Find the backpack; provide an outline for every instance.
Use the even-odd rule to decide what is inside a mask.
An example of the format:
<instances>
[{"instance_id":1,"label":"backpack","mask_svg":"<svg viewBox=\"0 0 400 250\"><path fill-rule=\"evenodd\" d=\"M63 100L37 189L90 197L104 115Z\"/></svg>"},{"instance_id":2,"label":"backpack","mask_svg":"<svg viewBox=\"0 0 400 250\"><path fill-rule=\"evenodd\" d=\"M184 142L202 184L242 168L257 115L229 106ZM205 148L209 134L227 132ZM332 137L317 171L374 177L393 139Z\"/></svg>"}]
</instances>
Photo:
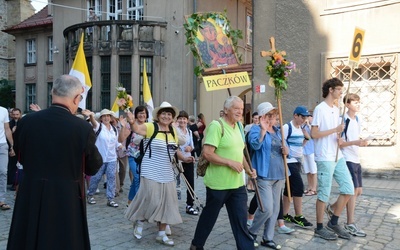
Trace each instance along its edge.
<instances>
[{"instance_id":1,"label":"backpack","mask_svg":"<svg viewBox=\"0 0 400 250\"><path fill-rule=\"evenodd\" d=\"M96 132L95 134L96 138L97 138L100 133L102 129L101 123L102 125L101 121L100 124L99 128ZM114 131L116 136L117 136L117 131L116 127L111 124L110 124Z\"/></svg>"},{"instance_id":2,"label":"backpack","mask_svg":"<svg viewBox=\"0 0 400 250\"><path fill-rule=\"evenodd\" d=\"M138 166L137 171L140 175L140 168L144 155L148 148L149 150L149 158L151 158L151 143L152 141L156 136L159 132L159 130L157 122L153 122L154 126L154 131L152 135L149 139L146 145L146 147L144 147L144 140L147 138L145 138L140 141L139 148L139 154L138 154L134 156L134 160L137 164ZM171 133L175 139L175 134L171 124L169 126L169 133Z\"/></svg>"},{"instance_id":3,"label":"backpack","mask_svg":"<svg viewBox=\"0 0 400 250\"><path fill-rule=\"evenodd\" d=\"M203 157L203 151L202 151L198 159L197 167L196 171L197 175L197 177L200 176L202 177L205 176L206 172L207 169L210 163L210 162ZM224 127L222 121L218 119L217 121L220 123L222 131L221 132L221 140L224 135Z\"/></svg>"},{"instance_id":4,"label":"backpack","mask_svg":"<svg viewBox=\"0 0 400 250\"><path fill-rule=\"evenodd\" d=\"M344 134L345 137L346 142L348 140L347 136L347 132L350 121L350 120L348 117L345 121L345 126L343 131L341 135L342 138ZM359 122L358 120L358 116L355 116L357 124Z\"/></svg>"}]
</instances>

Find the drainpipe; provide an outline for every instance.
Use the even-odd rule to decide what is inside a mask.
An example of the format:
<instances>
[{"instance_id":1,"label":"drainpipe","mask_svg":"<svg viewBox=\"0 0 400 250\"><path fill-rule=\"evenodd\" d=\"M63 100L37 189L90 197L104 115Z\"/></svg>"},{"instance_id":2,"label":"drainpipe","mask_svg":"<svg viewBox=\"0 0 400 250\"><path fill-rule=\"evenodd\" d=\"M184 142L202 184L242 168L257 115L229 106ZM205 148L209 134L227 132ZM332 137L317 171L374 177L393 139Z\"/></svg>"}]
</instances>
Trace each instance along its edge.
<instances>
[{"instance_id":1,"label":"drainpipe","mask_svg":"<svg viewBox=\"0 0 400 250\"><path fill-rule=\"evenodd\" d=\"M193 71L193 105L193 114L196 118L197 116L197 78ZM197 11L197 0L193 0L193 13L196 13ZM197 62L196 61L196 60L193 56L193 67L195 67Z\"/></svg>"}]
</instances>

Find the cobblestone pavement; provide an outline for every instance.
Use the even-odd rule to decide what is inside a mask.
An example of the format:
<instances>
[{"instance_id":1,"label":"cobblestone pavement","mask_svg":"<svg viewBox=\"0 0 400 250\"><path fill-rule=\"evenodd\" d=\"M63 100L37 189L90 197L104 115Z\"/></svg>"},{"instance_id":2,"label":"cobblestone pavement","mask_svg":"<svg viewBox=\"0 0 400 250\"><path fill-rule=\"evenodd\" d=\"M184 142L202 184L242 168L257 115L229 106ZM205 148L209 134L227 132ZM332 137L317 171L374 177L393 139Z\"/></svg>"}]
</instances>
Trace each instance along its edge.
<instances>
[{"instance_id":1,"label":"cobblestone pavement","mask_svg":"<svg viewBox=\"0 0 400 250\"><path fill-rule=\"evenodd\" d=\"M364 194L359 198L356 208L356 223L368 234L365 238L353 237L349 240L340 239L330 242L314 237L313 229L306 230L296 227L296 231L290 235L275 234L275 242L282 245L282 249L330 249L400 249L400 184L399 180L385 179L364 178ZM124 191L115 201L120 204L118 208L106 207L105 189L101 185L100 194L96 195L97 205L87 205L89 230L92 248L96 250L105 249L172 249L154 241L158 230L155 223L145 223L142 240L136 240L133 236L133 224L124 218L124 212L126 208L128 186L124 187ZM219 250L235 249L235 243L225 208L222 208L217 222L204 248ZM175 249L188 249L199 217L184 213L186 192L179 202L181 213L184 223L172 226L172 238L175 242ZM6 211L0 211L0 249L5 249L7 241L9 228L13 209ZM316 196L303 198L303 210L305 217L315 225L315 206ZM196 192L200 200L205 204L205 188L200 177L196 181ZM13 200L14 192L8 191L7 202L13 207ZM334 200L338 193L337 186L333 186L331 200ZM339 223L343 224L345 220L345 215L339 219ZM295 226L287 222L287 226L293 227ZM249 193L249 201L253 194ZM325 215L325 223L328 221ZM260 249L265 248L260 245ZM293 207L290 212L293 213Z\"/></svg>"}]
</instances>

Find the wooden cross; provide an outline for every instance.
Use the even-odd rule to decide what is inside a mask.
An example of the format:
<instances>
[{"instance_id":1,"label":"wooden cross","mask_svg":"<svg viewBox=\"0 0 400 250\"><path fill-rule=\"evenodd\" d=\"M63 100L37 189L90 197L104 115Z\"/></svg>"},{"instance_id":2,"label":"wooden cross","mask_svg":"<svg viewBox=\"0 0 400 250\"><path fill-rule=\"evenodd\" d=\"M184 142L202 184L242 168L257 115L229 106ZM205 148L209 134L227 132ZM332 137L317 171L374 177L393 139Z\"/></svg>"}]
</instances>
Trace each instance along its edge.
<instances>
[{"instance_id":1,"label":"wooden cross","mask_svg":"<svg viewBox=\"0 0 400 250\"><path fill-rule=\"evenodd\" d=\"M261 51L261 57L269 57L267 56L273 57L276 53L281 55L282 57L286 55L285 51L277 51L275 47L275 39L276 38L272 37L270 39L269 38L271 50L269 51ZM283 161L285 170L286 184L288 194L289 202L292 202L289 177L288 172L287 160L285 155L281 155L283 156ZM279 116L279 122L282 126L284 124L283 122L282 113L281 100L279 96L276 96ZM284 133L283 129L280 130L281 134L281 138L284 138Z\"/></svg>"},{"instance_id":2,"label":"wooden cross","mask_svg":"<svg viewBox=\"0 0 400 250\"><path fill-rule=\"evenodd\" d=\"M275 39L276 38L272 37L269 39L270 43L271 50L269 51L261 51L261 53L260 53L262 57L272 56L276 51L275 44ZM283 51L278 52L283 56L285 56L287 52Z\"/></svg>"}]
</instances>

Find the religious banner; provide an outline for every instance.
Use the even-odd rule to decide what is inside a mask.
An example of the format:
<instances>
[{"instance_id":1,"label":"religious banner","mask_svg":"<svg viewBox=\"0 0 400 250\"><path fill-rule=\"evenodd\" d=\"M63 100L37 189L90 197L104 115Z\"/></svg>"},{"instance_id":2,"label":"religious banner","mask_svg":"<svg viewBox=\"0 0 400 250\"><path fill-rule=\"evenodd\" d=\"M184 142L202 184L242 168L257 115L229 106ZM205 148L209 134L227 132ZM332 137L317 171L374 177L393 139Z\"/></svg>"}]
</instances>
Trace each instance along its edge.
<instances>
[{"instance_id":1,"label":"religious banner","mask_svg":"<svg viewBox=\"0 0 400 250\"><path fill-rule=\"evenodd\" d=\"M207 91L211 91L230 88L246 86L250 86L251 85L251 81L250 80L247 72L236 72L238 73L222 74L210 76L205 76L203 77L203 81Z\"/></svg>"},{"instance_id":2,"label":"religious banner","mask_svg":"<svg viewBox=\"0 0 400 250\"><path fill-rule=\"evenodd\" d=\"M193 55L198 60L200 64L195 71L196 76L200 76L202 71L206 71L236 66L240 63L236 53L236 47L237 39L242 37L241 31L231 29L229 21L224 13L212 12L210 13L195 13L189 16L186 16L186 22L184 25L186 31L185 35L187 40L185 44L189 45Z\"/></svg>"}]
</instances>

